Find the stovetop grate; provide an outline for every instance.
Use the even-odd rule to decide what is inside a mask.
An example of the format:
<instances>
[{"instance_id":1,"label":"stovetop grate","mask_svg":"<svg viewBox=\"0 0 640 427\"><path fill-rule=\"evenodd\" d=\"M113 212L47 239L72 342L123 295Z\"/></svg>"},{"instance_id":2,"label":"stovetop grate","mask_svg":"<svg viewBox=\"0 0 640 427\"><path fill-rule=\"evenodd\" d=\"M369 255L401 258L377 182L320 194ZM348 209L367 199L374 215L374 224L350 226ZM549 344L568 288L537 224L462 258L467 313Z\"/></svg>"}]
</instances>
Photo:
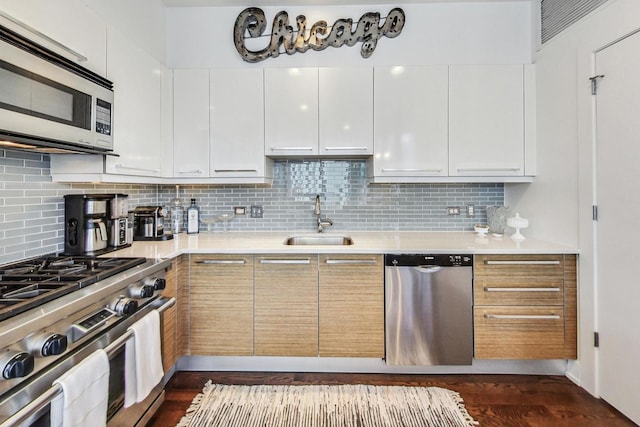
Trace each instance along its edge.
<instances>
[{"instance_id":1,"label":"stovetop grate","mask_svg":"<svg viewBox=\"0 0 640 427\"><path fill-rule=\"evenodd\" d=\"M145 262L146 258L101 258L77 256L62 256L50 255L22 261L4 266L0 268L0 321L1 321L60 297L132 268Z\"/></svg>"}]
</instances>

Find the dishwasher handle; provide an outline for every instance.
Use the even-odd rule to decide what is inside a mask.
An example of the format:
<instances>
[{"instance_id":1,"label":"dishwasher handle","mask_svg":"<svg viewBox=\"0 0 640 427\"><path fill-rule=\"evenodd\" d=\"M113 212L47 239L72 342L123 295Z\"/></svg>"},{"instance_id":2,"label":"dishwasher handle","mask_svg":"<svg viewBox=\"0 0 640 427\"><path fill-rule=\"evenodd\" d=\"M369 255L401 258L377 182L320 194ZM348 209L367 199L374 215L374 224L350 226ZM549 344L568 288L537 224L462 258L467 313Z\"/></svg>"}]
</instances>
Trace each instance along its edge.
<instances>
[{"instance_id":1,"label":"dishwasher handle","mask_svg":"<svg viewBox=\"0 0 640 427\"><path fill-rule=\"evenodd\" d=\"M441 266L433 265L419 265L412 268L422 273L430 274L438 272L443 269L442 268Z\"/></svg>"}]
</instances>

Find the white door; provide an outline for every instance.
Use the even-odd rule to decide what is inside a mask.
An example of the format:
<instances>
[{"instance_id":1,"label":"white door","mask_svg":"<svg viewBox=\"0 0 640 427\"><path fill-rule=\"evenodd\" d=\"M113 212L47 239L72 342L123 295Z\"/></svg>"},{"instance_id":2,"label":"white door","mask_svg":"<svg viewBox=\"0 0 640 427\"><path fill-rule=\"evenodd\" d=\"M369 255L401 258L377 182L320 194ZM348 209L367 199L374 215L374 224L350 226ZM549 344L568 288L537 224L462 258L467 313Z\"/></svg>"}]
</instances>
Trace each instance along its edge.
<instances>
[{"instance_id":1,"label":"white door","mask_svg":"<svg viewBox=\"0 0 640 427\"><path fill-rule=\"evenodd\" d=\"M640 87L638 79L640 75L640 34L635 34L603 50L596 54L596 74L605 75L598 82L596 101L597 126L596 159L596 197L598 208L598 219L596 223L597 315L600 340L599 356L599 376L601 397L637 423L640 423L640 298L640 281L637 264L640 259L640 250L638 245L639 229L640 193L637 187L640 182Z\"/></svg>"}]
</instances>

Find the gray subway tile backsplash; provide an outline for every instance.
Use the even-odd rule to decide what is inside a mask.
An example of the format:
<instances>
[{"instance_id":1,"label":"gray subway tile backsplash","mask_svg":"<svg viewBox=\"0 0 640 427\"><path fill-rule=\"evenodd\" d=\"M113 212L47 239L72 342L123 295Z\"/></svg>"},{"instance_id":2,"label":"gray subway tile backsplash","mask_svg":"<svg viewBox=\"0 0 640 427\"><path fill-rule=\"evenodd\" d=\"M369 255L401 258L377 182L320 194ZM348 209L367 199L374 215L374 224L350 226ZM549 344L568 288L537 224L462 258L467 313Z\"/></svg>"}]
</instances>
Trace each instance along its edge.
<instances>
[{"instance_id":1,"label":"gray subway tile backsplash","mask_svg":"<svg viewBox=\"0 0 640 427\"><path fill-rule=\"evenodd\" d=\"M179 194L184 206L189 205L189 198L196 198L204 220L220 213L232 212L234 206L244 206L248 208L253 204L261 204L264 210L264 217L260 219L251 218L247 215L234 218L229 224L229 231L315 231L316 218L313 214L313 207L316 194L321 196L322 216L334 220L333 230L384 231L470 231L475 223L486 222L486 206L504 204L504 184L408 184L366 185L366 162L362 160L281 160L274 163L274 181L272 186L221 186L189 185L181 186ZM159 203L166 204L175 197L175 186L160 186ZM448 216L446 210L447 206L459 206L462 214L456 217ZM475 218L466 218L466 207L469 203L475 206ZM214 224L203 228L217 231L222 229L222 224Z\"/></svg>"},{"instance_id":2,"label":"gray subway tile backsplash","mask_svg":"<svg viewBox=\"0 0 640 427\"><path fill-rule=\"evenodd\" d=\"M279 160L274 162L273 185L180 185L179 195L186 209L190 198L197 198L203 220L221 213L231 212L234 206L247 206L247 215L234 217L229 223L229 231L314 231L316 222L313 207L316 194L320 194L322 216L334 220L333 231L470 231L476 223L486 222L486 206L504 204L504 184L366 184L366 162L362 160L315 160ZM128 193L130 209L143 205L167 205L176 195L175 185L101 184L69 184L52 182L49 170L49 156L0 149L0 264L28 257L62 251L64 247L64 195L75 193ZM248 212L252 204L263 205L264 218L250 218ZM448 216L445 209L449 206L460 206L460 216ZM466 207L469 203L475 206L475 218L466 218ZM222 224L203 225L202 230L221 231Z\"/></svg>"}]
</instances>

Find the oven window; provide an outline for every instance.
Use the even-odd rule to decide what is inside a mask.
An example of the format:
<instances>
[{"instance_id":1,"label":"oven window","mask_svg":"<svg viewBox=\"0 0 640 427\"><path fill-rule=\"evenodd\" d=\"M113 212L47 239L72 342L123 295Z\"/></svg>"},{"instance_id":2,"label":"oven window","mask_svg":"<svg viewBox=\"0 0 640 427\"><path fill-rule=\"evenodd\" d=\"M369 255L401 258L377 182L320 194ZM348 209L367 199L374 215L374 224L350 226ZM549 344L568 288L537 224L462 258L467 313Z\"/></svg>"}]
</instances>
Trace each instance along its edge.
<instances>
[{"instance_id":1,"label":"oven window","mask_svg":"<svg viewBox=\"0 0 640 427\"><path fill-rule=\"evenodd\" d=\"M1 60L0 61L0 107L9 110L89 130L91 129L91 96L48 79Z\"/></svg>"}]
</instances>

